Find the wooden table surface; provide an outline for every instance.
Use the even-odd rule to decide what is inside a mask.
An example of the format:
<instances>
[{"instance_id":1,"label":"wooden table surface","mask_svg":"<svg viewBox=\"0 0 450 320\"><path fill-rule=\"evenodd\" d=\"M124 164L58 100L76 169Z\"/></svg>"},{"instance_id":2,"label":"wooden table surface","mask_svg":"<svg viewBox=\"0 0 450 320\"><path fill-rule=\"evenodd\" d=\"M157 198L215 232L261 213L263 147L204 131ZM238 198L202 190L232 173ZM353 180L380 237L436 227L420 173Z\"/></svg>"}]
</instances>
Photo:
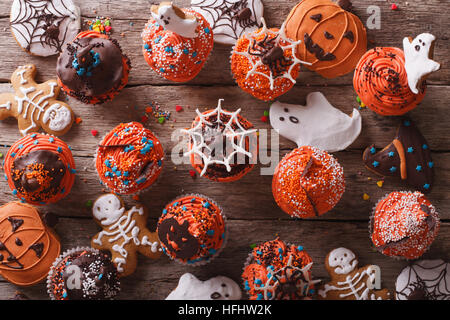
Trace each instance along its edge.
<instances>
[{"instance_id":1,"label":"wooden table surface","mask_svg":"<svg viewBox=\"0 0 450 320\"><path fill-rule=\"evenodd\" d=\"M182 85L172 83L160 77L148 67L141 53L141 32L150 14L149 0L73 0L80 8L84 19L89 20L98 15L112 18L113 33L130 59L133 67L128 85L114 101L100 106L85 105L69 98L69 103L82 122L74 125L71 131L62 138L72 147L78 171L74 187L68 197L56 204L42 207L42 212L51 211L61 218L56 230L61 239L63 250L78 246L89 245L90 239L99 229L92 219L90 209L85 205L88 200L94 201L104 191L98 180L93 163L93 155L101 137L121 122L140 121L149 102L157 101L163 109L172 111L172 120L162 124L152 122L147 126L159 136L166 152L166 165L162 176L156 185L140 196L140 200L150 210L149 227L153 229L164 205L177 196L186 193L201 193L213 198L225 209L228 218L229 240L226 248L212 263L201 267L184 267L163 256L157 261L140 256L136 273L122 280L122 291L118 299L164 299L177 284L179 277L186 272L191 272L203 280L220 274L230 277L239 283L243 265L251 245L274 239L278 235L284 240L303 246L314 260L313 273L314 277L326 280L328 276L323 263L327 253L340 245L354 250L361 264L378 264L381 268L383 285L393 291L397 275L408 263L384 256L373 249L368 233L368 217L378 198L394 190L404 190L409 188L397 180L387 179L381 189L376 183L380 178L366 171L361 159L363 148L374 142L379 149L392 141L398 122L396 118L379 116L370 110L361 110L363 121L362 133L351 147L335 155L344 168L347 186L343 198L333 211L318 218L306 220L294 220L280 210L274 202L271 191L271 176L260 176L261 164L239 181L226 184L215 183L203 178L192 179L189 174L190 165L175 166L170 160L170 151L174 145L170 138L174 129L190 127L196 108L216 107L218 98L226 99L224 105L232 109L242 108L242 113L258 128L270 129L270 125L260 119L269 104L255 99L236 86L231 75L229 61L231 46L216 45L206 66L193 81ZM365 11L369 5L378 5L381 9L381 30L368 30L369 46L401 46L403 37L431 31L437 38L435 58L443 67L429 78L429 88L423 103L409 114L432 146L436 172L435 186L429 197L439 212L442 220L441 229L430 250L422 257L450 259L450 143L449 134L450 66L448 0L410 1L395 1L400 9L393 12L390 6L394 1L377 0L353 0L355 11L365 24L369 14ZM16 67L28 63L35 63L38 69L37 82L56 77L55 67L56 57L46 58L33 57L21 50L10 33L9 16L11 1L2 0L0 6L0 92L12 91L8 80ZM357 106L352 85L352 73L329 81L303 68L294 88L278 100L289 103L304 104L306 95L313 91L322 91L332 104L349 114ZM264 0L266 22L270 26L280 26L297 0ZM44 283L28 288L19 288L1 279L0 284L0 299L8 299L19 289L33 299L47 299ZM9 146L21 137L14 118L0 122L0 152L6 154ZM0 183L0 204L16 200L3 179ZM280 158L294 148L294 144L280 137ZM179 0L174 3L182 7L189 5L189 0ZM131 206L136 202L130 197L124 197L127 206ZM184 107L184 112L175 112L176 104ZM100 133L96 138L90 132L95 129ZM371 196L368 201L363 200L364 192Z\"/></svg>"}]
</instances>

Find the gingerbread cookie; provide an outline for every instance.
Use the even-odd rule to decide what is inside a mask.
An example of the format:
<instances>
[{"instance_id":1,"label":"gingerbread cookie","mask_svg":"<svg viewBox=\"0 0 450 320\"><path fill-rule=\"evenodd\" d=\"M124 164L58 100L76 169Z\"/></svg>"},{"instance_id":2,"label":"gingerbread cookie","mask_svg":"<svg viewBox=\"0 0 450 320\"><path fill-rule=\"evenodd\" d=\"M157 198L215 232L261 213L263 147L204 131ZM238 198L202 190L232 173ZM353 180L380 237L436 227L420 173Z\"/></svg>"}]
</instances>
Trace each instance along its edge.
<instances>
[{"instance_id":1,"label":"gingerbread cookie","mask_svg":"<svg viewBox=\"0 0 450 320\"><path fill-rule=\"evenodd\" d=\"M430 148L427 142L416 126L412 122L410 119L404 119L399 127L395 139L386 147L377 153L374 145L369 146L363 153L363 159L364 163L368 169L382 176L391 176L400 178L418 190L424 193L430 192L433 184L434 176L434 162L432 161Z\"/></svg>"},{"instance_id":2,"label":"gingerbread cookie","mask_svg":"<svg viewBox=\"0 0 450 320\"><path fill-rule=\"evenodd\" d=\"M15 94L7 93L0 94L0 121L10 117L17 118L20 132L24 136L31 132L36 132L41 128L50 134L57 136L63 135L70 130L74 119L74 115L72 109L66 103L57 100L59 94L60 88L55 80L50 80L44 83L38 84L34 81L36 70L35 64L26 65L18 67L12 75L11 80L12 85L16 92Z\"/></svg>"},{"instance_id":3,"label":"gingerbread cookie","mask_svg":"<svg viewBox=\"0 0 450 320\"><path fill-rule=\"evenodd\" d=\"M157 234L149 231L146 227L147 218L148 214L144 207L134 206L130 210L126 211L122 201L116 194L105 194L96 200L93 206L93 215L96 222L101 226L103 230L94 236L91 242L91 246L96 249L110 251L112 256L111 259L116 266L120 276L127 276L131 274L135 271L137 263L137 252L154 259L159 258L162 252Z\"/></svg>"},{"instance_id":4,"label":"gingerbread cookie","mask_svg":"<svg viewBox=\"0 0 450 320\"><path fill-rule=\"evenodd\" d=\"M381 272L379 267L375 265L367 265L358 269L358 261L354 253L348 249L342 247L333 250L328 254L325 260L325 265L327 270L331 277L331 282L323 285L318 292L318 298L322 300L383 300L390 299L390 292L386 289L381 289Z\"/></svg>"}]
</instances>

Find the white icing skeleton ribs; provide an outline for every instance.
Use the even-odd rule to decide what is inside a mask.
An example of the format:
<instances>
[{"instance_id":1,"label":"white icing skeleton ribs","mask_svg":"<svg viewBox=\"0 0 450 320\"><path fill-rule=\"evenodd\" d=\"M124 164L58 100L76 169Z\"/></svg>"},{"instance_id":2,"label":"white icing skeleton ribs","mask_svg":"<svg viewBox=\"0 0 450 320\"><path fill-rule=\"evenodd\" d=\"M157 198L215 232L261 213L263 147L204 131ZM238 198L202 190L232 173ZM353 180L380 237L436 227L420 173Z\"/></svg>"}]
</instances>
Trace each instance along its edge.
<instances>
[{"instance_id":1,"label":"white icing skeleton ribs","mask_svg":"<svg viewBox=\"0 0 450 320\"><path fill-rule=\"evenodd\" d=\"M74 116L70 107L63 102L57 100L60 89L55 80L51 80L41 84L37 84L34 80L36 69L34 65L26 65L18 68L12 75L11 82L16 92L15 94L7 93L0 94L0 121L9 117L14 117L18 119L19 128L22 135L38 131L41 127L48 133L55 135L63 135L70 129L74 120Z\"/></svg>"},{"instance_id":2,"label":"white icing skeleton ribs","mask_svg":"<svg viewBox=\"0 0 450 320\"><path fill-rule=\"evenodd\" d=\"M198 25L197 19L193 16L185 14L182 10L176 7L170 2L163 2L158 6L154 5L151 9L152 13L152 17L162 26L166 29L171 31L183 37L188 38L193 38L197 36L196 30Z\"/></svg>"},{"instance_id":3,"label":"white icing skeleton ribs","mask_svg":"<svg viewBox=\"0 0 450 320\"><path fill-rule=\"evenodd\" d=\"M98 249L109 249L112 254L112 260L115 264L119 273L123 273L127 275L133 272L134 270L126 272L127 262L130 259L134 260L130 265L136 265L136 251L153 258L159 256L161 249L156 233L151 233L145 228L140 228L138 221L143 222L144 227L146 220L146 215L143 207L133 207L129 210L125 211L120 198L113 194L106 194L97 199L93 207L93 213L94 217L104 230L97 234L92 240L92 246Z\"/></svg>"}]
</instances>

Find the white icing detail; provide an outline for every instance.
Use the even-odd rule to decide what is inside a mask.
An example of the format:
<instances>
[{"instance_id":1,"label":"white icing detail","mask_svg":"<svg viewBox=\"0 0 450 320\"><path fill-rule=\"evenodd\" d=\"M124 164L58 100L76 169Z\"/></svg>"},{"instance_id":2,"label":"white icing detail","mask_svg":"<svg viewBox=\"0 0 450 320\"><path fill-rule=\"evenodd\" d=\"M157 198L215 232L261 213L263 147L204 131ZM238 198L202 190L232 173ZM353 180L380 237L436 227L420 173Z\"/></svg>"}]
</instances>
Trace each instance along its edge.
<instances>
[{"instance_id":1,"label":"white icing detail","mask_svg":"<svg viewBox=\"0 0 450 320\"><path fill-rule=\"evenodd\" d=\"M71 290L76 289L81 289L81 279L82 273L81 275L81 270L77 265L73 265L73 264L66 267L66 271L65 271L69 276L66 281L66 283L67 289Z\"/></svg>"},{"instance_id":2,"label":"white icing detail","mask_svg":"<svg viewBox=\"0 0 450 320\"><path fill-rule=\"evenodd\" d=\"M157 252L162 250L159 247L159 243L158 241L152 242L149 241L147 236L144 236L141 240L141 245L143 245L150 246L150 250L152 253L156 253Z\"/></svg>"},{"instance_id":3,"label":"white icing detail","mask_svg":"<svg viewBox=\"0 0 450 320\"><path fill-rule=\"evenodd\" d=\"M242 298L242 293L238 284L231 279L223 276L214 277L206 281L202 281L198 279L193 275L189 273L185 273L180 277L178 285L167 297L165 300L213 300L214 298L217 300L238 300Z\"/></svg>"},{"instance_id":4,"label":"white icing detail","mask_svg":"<svg viewBox=\"0 0 450 320\"><path fill-rule=\"evenodd\" d=\"M49 107L45 112L43 116L43 123L49 123L48 127L53 131L62 131L72 124L72 115L70 110L66 106L55 103Z\"/></svg>"},{"instance_id":5,"label":"white icing detail","mask_svg":"<svg viewBox=\"0 0 450 320\"><path fill-rule=\"evenodd\" d=\"M407 37L403 39L403 48L405 56L405 67L408 79L408 84L412 92L415 94L419 93L419 87L426 76L440 69L440 64L433 60L431 58L433 44L437 37L429 33L422 33L411 41Z\"/></svg>"},{"instance_id":6,"label":"white icing detail","mask_svg":"<svg viewBox=\"0 0 450 320\"><path fill-rule=\"evenodd\" d=\"M361 132L362 124L362 119L360 113L354 108L351 117L338 109L332 106L321 92L313 92L307 95L306 102L306 106L281 103L277 101L272 104L270 110L270 122L273 128L282 136L297 143L298 147L307 145L315 147L328 152L337 152L345 149L355 141Z\"/></svg>"},{"instance_id":7,"label":"white icing detail","mask_svg":"<svg viewBox=\"0 0 450 320\"><path fill-rule=\"evenodd\" d=\"M228 112L222 109L221 104L224 99L219 99L217 108L206 114L202 114L198 109L196 110L199 120L196 126L188 130L182 129L181 131L189 135L192 140L191 150L185 153L184 156L189 156L194 154L200 157L203 161L204 166L200 176L203 176L209 165L214 164L224 165L229 173L231 170L230 162L234 161L234 155L239 154L253 158L252 153L246 150L246 137L252 134L256 134L257 129L246 130L240 123L238 118L241 108L234 112ZM222 135L231 143L232 152L228 153L227 150L220 152L216 152L222 149ZM217 114L217 122L225 128L212 129L213 124L206 119ZM209 145L205 143L205 137L217 137L218 145ZM221 114L230 116L229 122L225 123L221 121ZM238 126L238 130L232 128L233 123ZM206 132L202 132L204 127L208 128ZM216 151L215 156L211 156L214 150ZM235 137L238 141L238 144L235 143Z\"/></svg>"},{"instance_id":8,"label":"white icing detail","mask_svg":"<svg viewBox=\"0 0 450 320\"><path fill-rule=\"evenodd\" d=\"M358 262L354 253L348 249L340 247L330 252L328 260L328 264L332 269L333 267L336 274L346 274L354 270L357 266Z\"/></svg>"},{"instance_id":9,"label":"white icing detail","mask_svg":"<svg viewBox=\"0 0 450 320\"><path fill-rule=\"evenodd\" d=\"M197 36L196 30L198 25L197 19L195 17L191 18L187 17L180 17L175 10L174 6L171 4L160 4L162 5L152 7L152 17L156 20L158 24L162 26L166 29L171 31L183 37L188 38L193 38Z\"/></svg>"},{"instance_id":10,"label":"white icing detail","mask_svg":"<svg viewBox=\"0 0 450 320\"><path fill-rule=\"evenodd\" d=\"M21 80L20 84L22 85L27 84L27 81L28 80L24 79L24 74L27 70L27 69L23 67L18 67L23 69L19 70L21 71L17 71L17 74L20 76Z\"/></svg>"},{"instance_id":11,"label":"white icing detail","mask_svg":"<svg viewBox=\"0 0 450 320\"><path fill-rule=\"evenodd\" d=\"M114 259L114 263L116 264L117 271L120 273L124 272L124 270L122 266L122 265L126 264L126 260L122 258L117 257Z\"/></svg>"},{"instance_id":12,"label":"white icing detail","mask_svg":"<svg viewBox=\"0 0 450 320\"><path fill-rule=\"evenodd\" d=\"M12 105L10 101L8 101L4 104L0 104L0 109L5 108L3 109L10 110L11 110L11 105Z\"/></svg>"}]
</instances>

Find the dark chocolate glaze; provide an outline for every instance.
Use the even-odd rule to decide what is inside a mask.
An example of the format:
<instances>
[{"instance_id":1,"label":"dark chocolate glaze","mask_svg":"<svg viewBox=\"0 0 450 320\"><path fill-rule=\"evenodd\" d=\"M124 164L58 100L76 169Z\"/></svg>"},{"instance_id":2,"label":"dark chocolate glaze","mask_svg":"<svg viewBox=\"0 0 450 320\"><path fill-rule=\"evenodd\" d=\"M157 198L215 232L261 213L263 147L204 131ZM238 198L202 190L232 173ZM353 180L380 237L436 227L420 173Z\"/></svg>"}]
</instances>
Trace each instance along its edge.
<instances>
[{"instance_id":1,"label":"dark chocolate glaze","mask_svg":"<svg viewBox=\"0 0 450 320\"><path fill-rule=\"evenodd\" d=\"M196 255L199 251L200 247L198 240L189 232L189 222L185 220L181 226L175 218L169 218L162 221L158 226L158 236L160 240L172 254L174 252L176 257L182 259L190 259ZM174 242L178 247L177 251L172 246L171 242Z\"/></svg>"}]
</instances>

